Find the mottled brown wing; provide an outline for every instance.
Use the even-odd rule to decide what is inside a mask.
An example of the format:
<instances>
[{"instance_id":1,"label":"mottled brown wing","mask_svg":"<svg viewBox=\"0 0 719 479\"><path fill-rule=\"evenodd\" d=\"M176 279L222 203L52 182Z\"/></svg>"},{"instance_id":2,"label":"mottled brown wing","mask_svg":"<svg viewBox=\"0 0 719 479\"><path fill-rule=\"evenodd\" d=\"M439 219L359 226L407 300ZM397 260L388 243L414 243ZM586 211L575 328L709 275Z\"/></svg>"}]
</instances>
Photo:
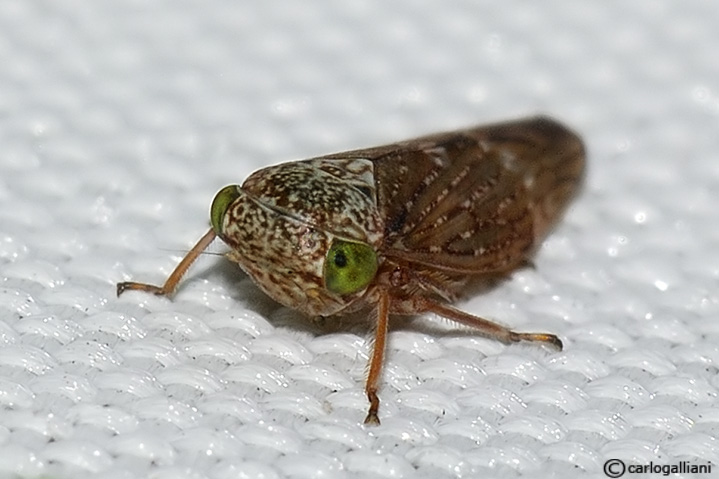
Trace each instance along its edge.
<instances>
[{"instance_id":1,"label":"mottled brown wing","mask_svg":"<svg viewBox=\"0 0 719 479\"><path fill-rule=\"evenodd\" d=\"M564 126L545 118L535 118L422 138L397 145L376 149L381 153L374 160L379 208L386 219L384 256L406 263L424 265L451 273L486 273L507 271L524 261L552 224L556 221L580 183L584 167L584 149L580 139Z\"/></svg>"}]
</instances>

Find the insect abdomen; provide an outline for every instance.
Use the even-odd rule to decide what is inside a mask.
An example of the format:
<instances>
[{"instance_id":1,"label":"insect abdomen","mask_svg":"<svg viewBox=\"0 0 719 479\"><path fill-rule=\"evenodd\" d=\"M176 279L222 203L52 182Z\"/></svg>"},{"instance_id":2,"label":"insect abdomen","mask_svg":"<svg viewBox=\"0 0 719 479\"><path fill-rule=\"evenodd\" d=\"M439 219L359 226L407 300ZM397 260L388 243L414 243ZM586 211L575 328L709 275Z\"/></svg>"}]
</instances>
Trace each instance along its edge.
<instances>
[{"instance_id":1,"label":"insect abdomen","mask_svg":"<svg viewBox=\"0 0 719 479\"><path fill-rule=\"evenodd\" d=\"M509 160L518 171L522 171L531 209L535 219L534 236L538 239L543 238L549 229L559 218L569 202L581 185L585 166L585 151L583 143L577 134L555 121L546 117L537 117L522 121L500 124L475 130L492 148L505 149Z\"/></svg>"},{"instance_id":2,"label":"insect abdomen","mask_svg":"<svg viewBox=\"0 0 719 479\"><path fill-rule=\"evenodd\" d=\"M547 118L540 117L429 136L399 144L398 148L375 160L375 176L377 181L378 205L385 220L385 250L388 256L410 264L420 264L447 272L462 273L482 273L506 271L522 263L559 217L580 183L584 166L584 148L578 136L560 124Z\"/></svg>"}]
</instances>

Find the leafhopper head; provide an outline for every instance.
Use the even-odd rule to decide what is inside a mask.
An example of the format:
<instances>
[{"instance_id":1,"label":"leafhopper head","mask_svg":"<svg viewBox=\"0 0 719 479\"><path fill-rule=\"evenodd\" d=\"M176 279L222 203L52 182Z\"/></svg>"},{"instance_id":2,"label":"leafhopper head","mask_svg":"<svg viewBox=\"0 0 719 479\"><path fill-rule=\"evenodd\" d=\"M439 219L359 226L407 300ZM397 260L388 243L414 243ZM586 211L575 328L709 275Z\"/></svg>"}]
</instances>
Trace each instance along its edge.
<instances>
[{"instance_id":1,"label":"leafhopper head","mask_svg":"<svg viewBox=\"0 0 719 479\"><path fill-rule=\"evenodd\" d=\"M310 181L301 181L282 189L283 197L267 196L267 188L257 194L251 194L241 185L228 185L217 193L210 209L210 220L214 233L231 248L228 257L239 264L262 290L278 302L311 315L331 315L342 311L364 293L374 279L379 267L379 259L374 247L365 242L347 238L347 231L343 231L341 221L336 224L319 222L308 204L300 200L317 193L304 190L317 186ZM271 169L265 169L267 175L277 174Z\"/></svg>"}]
</instances>

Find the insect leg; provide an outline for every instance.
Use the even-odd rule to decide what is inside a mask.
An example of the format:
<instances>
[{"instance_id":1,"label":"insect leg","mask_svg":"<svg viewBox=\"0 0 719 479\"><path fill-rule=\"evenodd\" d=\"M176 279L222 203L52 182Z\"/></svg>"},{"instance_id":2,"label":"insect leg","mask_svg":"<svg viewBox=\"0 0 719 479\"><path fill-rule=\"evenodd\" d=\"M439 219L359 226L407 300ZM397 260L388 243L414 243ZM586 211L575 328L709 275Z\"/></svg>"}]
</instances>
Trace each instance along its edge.
<instances>
[{"instance_id":1,"label":"insect leg","mask_svg":"<svg viewBox=\"0 0 719 479\"><path fill-rule=\"evenodd\" d=\"M377 425L381 424L378 417L379 399L377 394L378 388L378 384L381 372L385 349L389 318L389 295L386 291L382 291L379 295L377 314L377 322L372 353L369 364L369 369L365 389L370 405L368 413L364 421L365 424Z\"/></svg>"},{"instance_id":2,"label":"insect leg","mask_svg":"<svg viewBox=\"0 0 719 479\"><path fill-rule=\"evenodd\" d=\"M523 341L541 342L546 343L561 351L563 347L561 340L555 335L547 333L520 333L512 331L508 328L483 318L458 310L454 308L425 298L420 298L417 305L420 312L432 312L438 315L476 329L482 334L490 338L507 343Z\"/></svg>"},{"instance_id":3,"label":"insect leg","mask_svg":"<svg viewBox=\"0 0 719 479\"><path fill-rule=\"evenodd\" d=\"M187 254L168 277L162 287L145 283L131 282L122 282L117 284L117 297L128 290L135 290L148 292L157 295L162 295L167 296L173 293L177 285L190 266L215 238L216 234L214 230L210 229Z\"/></svg>"}]
</instances>

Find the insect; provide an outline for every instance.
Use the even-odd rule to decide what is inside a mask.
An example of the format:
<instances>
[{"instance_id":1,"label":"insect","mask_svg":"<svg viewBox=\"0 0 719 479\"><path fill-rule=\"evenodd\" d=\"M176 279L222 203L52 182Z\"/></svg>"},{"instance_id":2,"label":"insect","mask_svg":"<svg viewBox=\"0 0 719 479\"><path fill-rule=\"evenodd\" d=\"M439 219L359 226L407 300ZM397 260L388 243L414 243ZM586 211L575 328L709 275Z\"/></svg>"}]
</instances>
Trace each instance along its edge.
<instances>
[{"instance_id":1,"label":"insect","mask_svg":"<svg viewBox=\"0 0 719 479\"><path fill-rule=\"evenodd\" d=\"M380 147L345 152L268 167L252 173L242 185L229 185L217 192L210 209L211 227L171 273L162 287L129 281L117 284L117 296L130 289L168 296L174 292L183 274L217 236L231 248L226 257L238 264L264 292L278 302L309 316L326 317L372 308L376 324L365 389L369 404L365 424L379 424L378 390L390 315L432 313L475 328L479 334L507 343L526 341L544 343L561 350L562 342L554 334L517 332L450 306L472 278L504 276L525 263L575 194L583 178L585 150L580 137L562 125L544 116L432 135Z\"/></svg>"}]
</instances>

